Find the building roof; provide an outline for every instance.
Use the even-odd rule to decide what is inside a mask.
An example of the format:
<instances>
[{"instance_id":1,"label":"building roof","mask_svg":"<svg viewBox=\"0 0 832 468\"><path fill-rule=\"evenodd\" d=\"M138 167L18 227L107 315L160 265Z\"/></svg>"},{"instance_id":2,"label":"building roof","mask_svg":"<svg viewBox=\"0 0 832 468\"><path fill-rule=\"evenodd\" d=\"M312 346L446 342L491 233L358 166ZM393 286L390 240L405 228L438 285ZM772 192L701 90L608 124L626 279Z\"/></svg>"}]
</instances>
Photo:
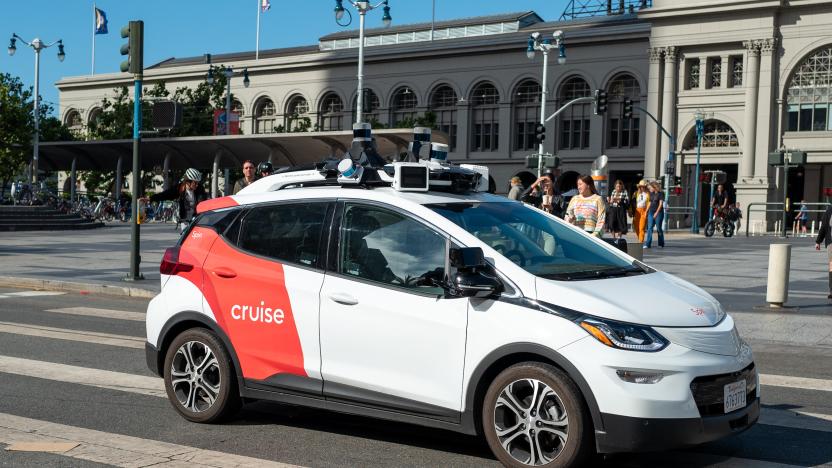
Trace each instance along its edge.
<instances>
[{"instance_id":1,"label":"building roof","mask_svg":"<svg viewBox=\"0 0 832 468\"><path fill-rule=\"evenodd\" d=\"M196 56L179 58L171 57L152 65L145 68L147 69L155 69L181 66L205 64L209 63L208 59L209 55L211 63L235 62L255 59L255 51L247 51L245 52L239 52L220 54L205 54L200 56ZM261 59L299 55L318 52L320 48L316 45L309 45L307 46L302 46L260 50L259 55Z\"/></svg>"},{"instance_id":2,"label":"building roof","mask_svg":"<svg viewBox=\"0 0 832 468\"><path fill-rule=\"evenodd\" d=\"M436 28L442 28L466 26L472 26L486 24L519 21L534 23L542 22L544 20L533 11L519 12L495 15L462 18L451 20L434 22L433 26ZM393 34L401 32L408 32L424 30L431 30L432 22L422 22L409 24L399 25L388 28L377 28L365 29L365 36L384 34ZM323 36L318 40L325 41L341 39L355 38L359 36L359 31L355 29L330 34Z\"/></svg>"}]
</instances>

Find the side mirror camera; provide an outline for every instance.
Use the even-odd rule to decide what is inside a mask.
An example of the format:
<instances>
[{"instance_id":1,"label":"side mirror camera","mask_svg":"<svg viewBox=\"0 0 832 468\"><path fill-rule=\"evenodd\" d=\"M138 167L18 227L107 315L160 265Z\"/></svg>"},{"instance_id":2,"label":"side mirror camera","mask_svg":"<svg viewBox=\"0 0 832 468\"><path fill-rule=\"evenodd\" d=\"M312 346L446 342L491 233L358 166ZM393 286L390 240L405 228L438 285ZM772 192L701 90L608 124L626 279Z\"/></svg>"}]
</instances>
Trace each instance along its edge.
<instances>
[{"instance_id":1,"label":"side mirror camera","mask_svg":"<svg viewBox=\"0 0 832 468\"><path fill-rule=\"evenodd\" d=\"M488 268L482 249L478 247L450 249L450 264L457 269L457 273L453 279L451 293L458 297L467 297L486 298L498 294L502 289L502 283L497 277L487 272Z\"/></svg>"}]
</instances>

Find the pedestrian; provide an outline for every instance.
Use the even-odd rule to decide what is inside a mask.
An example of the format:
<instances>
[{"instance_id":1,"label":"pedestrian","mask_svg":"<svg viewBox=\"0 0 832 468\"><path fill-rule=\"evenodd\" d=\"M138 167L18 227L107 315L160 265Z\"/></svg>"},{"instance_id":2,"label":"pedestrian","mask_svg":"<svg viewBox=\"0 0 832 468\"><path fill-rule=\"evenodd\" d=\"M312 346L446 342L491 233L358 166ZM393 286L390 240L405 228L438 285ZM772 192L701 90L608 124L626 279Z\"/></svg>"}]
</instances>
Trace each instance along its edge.
<instances>
[{"instance_id":1,"label":"pedestrian","mask_svg":"<svg viewBox=\"0 0 832 468\"><path fill-rule=\"evenodd\" d=\"M605 203L601 196L597 194L593 179L587 175L581 175L577 181L577 194L573 196L566 210L566 215L565 220L592 235L598 237L602 237L603 233L606 215L606 210Z\"/></svg>"},{"instance_id":2,"label":"pedestrian","mask_svg":"<svg viewBox=\"0 0 832 468\"><path fill-rule=\"evenodd\" d=\"M265 161L259 164L257 168L257 173L260 178L271 176L273 172L273 166L271 162Z\"/></svg>"},{"instance_id":3,"label":"pedestrian","mask_svg":"<svg viewBox=\"0 0 832 468\"><path fill-rule=\"evenodd\" d=\"M652 248L652 240L654 229L657 233L658 239L658 245L661 249L665 246L664 237L662 229L662 225L664 217L664 195L658 182L654 181L648 184L650 200L647 212L647 228L646 239L642 248L648 249Z\"/></svg>"},{"instance_id":4,"label":"pedestrian","mask_svg":"<svg viewBox=\"0 0 832 468\"><path fill-rule=\"evenodd\" d=\"M742 212L740 202L736 202L732 210L733 215L732 216L732 220L735 224L735 233L739 231L741 227L742 219Z\"/></svg>"},{"instance_id":5,"label":"pedestrian","mask_svg":"<svg viewBox=\"0 0 832 468\"><path fill-rule=\"evenodd\" d=\"M165 200L178 200L179 208L180 231L185 229L196 214L197 205L208 198L207 194L204 188L200 183L202 179L201 173L196 168L188 168L181 182L177 185L173 186L169 189L150 197L150 202L155 202Z\"/></svg>"},{"instance_id":6,"label":"pedestrian","mask_svg":"<svg viewBox=\"0 0 832 468\"><path fill-rule=\"evenodd\" d=\"M508 198L512 200L520 200L524 190L520 177L515 176L510 179L510 189L508 194Z\"/></svg>"},{"instance_id":7,"label":"pedestrian","mask_svg":"<svg viewBox=\"0 0 832 468\"><path fill-rule=\"evenodd\" d=\"M644 244L648 217L647 215L650 199L648 188L648 184L646 180L642 179L637 183L637 193L635 199L635 207L633 219L633 229L636 233L640 243Z\"/></svg>"},{"instance_id":8,"label":"pedestrian","mask_svg":"<svg viewBox=\"0 0 832 468\"><path fill-rule=\"evenodd\" d=\"M829 289L828 299L832 299L832 226L830 226L830 222L832 222L832 204L826 210L821 219L818 234L815 241L816 244L815 249L820 251L820 244L823 243L827 251L829 276L828 275Z\"/></svg>"},{"instance_id":9,"label":"pedestrian","mask_svg":"<svg viewBox=\"0 0 832 468\"><path fill-rule=\"evenodd\" d=\"M629 205L629 195L621 179L615 181L613 193L608 197L609 205L609 210L607 213L607 220L608 228L612 234L615 240L627 234L628 226L627 214Z\"/></svg>"},{"instance_id":10,"label":"pedestrian","mask_svg":"<svg viewBox=\"0 0 832 468\"><path fill-rule=\"evenodd\" d=\"M245 160L242 167L243 174L243 178L236 181L235 186L234 184L233 194L236 194L244 188L253 183L256 179L255 170L255 166L253 162L249 160Z\"/></svg>"},{"instance_id":11,"label":"pedestrian","mask_svg":"<svg viewBox=\"0 0 832 468\"><path fill-rule=\"evenodd\" d=\"M807 204L805 199L802 199L800 205L798 219L800 227L801 237L807 237L807 226L809 219L809 213Z\"/></svg>"}]
</instances>

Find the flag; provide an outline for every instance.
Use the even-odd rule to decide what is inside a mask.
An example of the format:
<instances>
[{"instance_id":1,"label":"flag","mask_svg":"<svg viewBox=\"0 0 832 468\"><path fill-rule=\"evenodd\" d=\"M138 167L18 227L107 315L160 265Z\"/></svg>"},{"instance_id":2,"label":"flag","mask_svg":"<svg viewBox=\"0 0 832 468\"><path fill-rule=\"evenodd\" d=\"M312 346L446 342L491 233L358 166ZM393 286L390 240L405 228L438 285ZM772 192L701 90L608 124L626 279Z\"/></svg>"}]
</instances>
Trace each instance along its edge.
<instances>
[{"instance_id":1,"label":"flag","mask_svg":"<svg viewBox=\"0 0 832 468\"><path fill-rule=\"evenodd\" d=\"M261 11L264 12L268 11L269 10L271 6L270 4L270 0L261 0Z\"/></svg>"},{"instance_id":2,"label":"flag","mask_svg":"<svg viewBox=\"0 0 832 468\"><path fill-rule=\"evenodd\" d=\"M107 21L106 15L104 11L98 8L94 8L95 14L95 25L94 34L108 34Z\"/></svg>"}]
</instances>

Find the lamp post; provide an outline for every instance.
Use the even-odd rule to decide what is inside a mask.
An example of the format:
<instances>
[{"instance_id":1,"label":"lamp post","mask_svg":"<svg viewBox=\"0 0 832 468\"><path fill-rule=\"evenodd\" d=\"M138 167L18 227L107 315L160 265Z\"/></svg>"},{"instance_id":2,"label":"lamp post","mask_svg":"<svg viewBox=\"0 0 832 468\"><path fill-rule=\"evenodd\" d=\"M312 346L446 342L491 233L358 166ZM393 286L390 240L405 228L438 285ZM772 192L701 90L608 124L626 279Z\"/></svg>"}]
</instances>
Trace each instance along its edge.
<instances>
[{"instance_id":1,"label":"lamp post","mask_svg":"<svg viewBox=\"0 0 832 468\"><path fill-rule=\"evenodd\" d=\"M705 117L704 112L698 108L695 114L697 146L697 153L694 178L694 209L693 218L691 226L691 233L698 234L699 232L699 202L700 180L699 182L700 172L701 147L704 131L704 121Z\"/></svg>"},{"instance_id":2,"label":"lamp post","mask_svg":"<svg viewBox=\"0 0 832 468\"><path fill-rule=\"evenodd\" d=\"M225 135L231 135L231 79L235 74L235 73L232 67L228 67L223 70L223 73L226 79L226 92L225 115L226 120L225 129ZM243 77L243 84L246 89L250 86L250 81L247 67L241 73ZM214 82L213 68L209 68L208 75L206 81L211 86Z\"/></svg>"},{"instance_id":3,"label":"lamp post","mask_svg":"<svg viewBox=\"0 0 832 468\"><path fill-rule=\"evenodd\" d=\"M388 0L384 0L375 5L368 1L360 0L346 0L358 10L359 16L359 59L357 77L358 81L357 90L356 115L356 123L361 123L363 115L363 80L364 76L363 72L364 62L364 39L365 17L366 13L383 6L383 15L382 20L385 27L389 27L392 21ZM352 18L350 14L350 21L345 24L339 23L347 11L343 5L343 0L335 0L336 4L334 11L337 25L348 26L351 22Z\"/></svg>"},{"instance_id":4,"label":"lamp post","mask_svg":"<svg viewBox=\"0 0 832 468\"><path fill-rule=\"evenodd\" d=\"M560 66L566 63L566 54L563 31L558 30L553 33L554 44L547 38L542 38L539 32L532 33L529 38L526 54L529 59L534 59L537 51L542 52L543 56L542 88L541 105L541 111L539 127L542 127L542 131L538 133L539 146L538 149L538 178L542 175L544 163L544 148L546 113L546 102L548 93L547 89L548 71L548 60L549 52L554 49L558 49L558 57L557 62Z\"/></svg>"},{"instance_id":5,"label":"lamp post","mask_svg":"<svg viewBox=\"0 0 832 468\"><path fill-rule=\"evenodd\" d=\"M48 44L45 43L38 38L33 39L31 42L26 41L15 33L13 33L8 50L9 55L12 56L16 53L16 41L19 40L32 48L35 52L35 70L34 93L34 102L33 106L34 114L33 157L32 162L32 181L35 186L38 180L39 138L39 75L40 53L43 49L58 45L58 52L57 56L60 62L64 62L65 56L64 46L61 39Z\"/></svg>"}]
</instances>

